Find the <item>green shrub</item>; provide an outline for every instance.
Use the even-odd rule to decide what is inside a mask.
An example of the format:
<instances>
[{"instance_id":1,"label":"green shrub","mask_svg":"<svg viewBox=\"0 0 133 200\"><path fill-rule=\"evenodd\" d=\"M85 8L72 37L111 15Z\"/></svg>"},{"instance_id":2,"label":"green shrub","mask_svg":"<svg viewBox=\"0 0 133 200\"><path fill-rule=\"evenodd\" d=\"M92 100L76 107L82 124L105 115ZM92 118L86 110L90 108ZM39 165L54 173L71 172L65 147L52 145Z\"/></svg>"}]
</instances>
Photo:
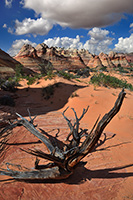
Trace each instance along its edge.
<instances>
[{"instance_id":1,"label":"green shrub","mask_svg":"<svg viewBox=\"0 0 133 200\"><path fill-rule=\"evenodd\" d=\"M98 72L97 66L94 68L90 68L90 72Z\"/></svg>"},{"instance_id":2,"label":"green shrub","mask_svg":"<svg viewBox=\"0 0 133 200\"><path fill-rule=\"evenodd\" d=\"M52 63L50 62L49 61L47 65L43 64L41 64L39 65L40 69L40 70L42 77L45 77L45 80L50 79L52 79L55 75L53 72L53 68L54 70Z\"/></svg>"},{"instance_id":3,"label":"green shrub","mask_svg":"<svg viewBox=\"0 0 133 200\"><path fill-rule=\"evenodd\" d=\"M47 79L51 79L55 77L55 73L54 75L53 71L48 71L47 74Z\"/></svg>"},{"instance_id":4,"label":"green shrub","mask_svg":"<svg viewBox=\"0 0 133 200\"><path fill-rule=\"evenodd\" d=\"M108 72L107 67L106 66L102 66L102 68L101 66L99 70L103 71Z\"/></svg>"},{"instance_id":5,"label":"green shrub","mask_svg":"<svg viewBox=\"0 0 133 200\"><path fill-rule=\"evenodd\" d=\"M43 98L47 100L51 98L50 97L54 94L54 86L52 85L48 85L50 86L44 87L42 89L42 96L45 97Z\"/></svg>"},{"instance_id":6,"label":"green shrub","mask_svg":"<svg viewBox=\"0 0 133 200\"><path fill-rule=\"evenodd\" d=\"M126 69L130 71L128 72L133 72L133 67L131 66L132 67L127 67Z\"/></svg>"},{"instance_id":7,"label":"green shrub","mask_svg":"<svg viewBox=\"0 0 133 200\"><path fill-rule=\"evenodd\" d=\"M76 70L76 73L77 77L81 77L85 78L90 76L90 68L88 67L84 68L83 68Z\"/></svg>"},{"instance_id":8,"label":"green shrub","mask_svg":"<svg viewBox=\"0 0 133 200\"><path fill-rule=\"evenodd\" d=\"M49 63L45 66L46 72L46 73L50 72L49 73L53 71L53 67L52 63L48 62Z\"/></svg>"},{"instance_id":9,"label":"green shrub","mask_svg":"<svg viewBox=\"0 0 133 200\"><path fill-rule=\"evenodd\" d=\"M94 74L91 78L90 83L91 83L98 86L103 86L107 87L107 86L115 88L126 88L132 91L133 91L133 87L132 84L127 83L127 81L122 79L119 79L115 77L108 75L103 74L105 73L101 73L99 74Z\"/></svg>"},{"instance_id":10,"label":"green shrub","mask_svg":"<svg viewBox=\"0 0 133 200\"><path fill-rule=\"evenodd\" d=\"M19 65L16 65L15 72L16 72L15 76L18 77L23 77L24 75L23 70L23 66L21 64L17 64Z\"/></svg>"},{"instance_id":11,"label":"green shrub","mask_svg":"<svg viewBox=\"0 0 133 200\"><path fill-rule=\"evenodd\" d=\"M48 62L48 64L47 65L43 64L41 64L39 65L41 74L44 76L48 75L53 73L53 67L52 63Z\"/></svg>"},{"instance_id":12,"label":"green shrub","mask_svg":"<svg viewBox=\"0 0 133 200\"><path fill-rule=\"evenodd\" d=\"M27 82L27 85L33 85L31 84L35 83L36 79L36 77L27 76L26 78Z\"/></svg>"},{"instance_id":13,"label":"green shrub","mask_svg":"<svg viewBox=\"0 0 133 200\"><path fill-rule=\"evenodd\" d=\"M115 68L115 71L117 71L121 73L129 73L129 70L126 68L124 68L120 65L122 64L118 64L117 68Z\"/></svg>"},{"instance_id":14,"label":"green shrub","mask_svg":"<svg viewBox=\"0 0 133 200\"><path fill-rule=\"evenodd\" d=\"M66 72L63 70L59 71L57 73L58 76L62 76L64 78L68 80L75 79L77 77L75 76L74 75L69 73L70 72Z\"/></svg>"}]
</instances>

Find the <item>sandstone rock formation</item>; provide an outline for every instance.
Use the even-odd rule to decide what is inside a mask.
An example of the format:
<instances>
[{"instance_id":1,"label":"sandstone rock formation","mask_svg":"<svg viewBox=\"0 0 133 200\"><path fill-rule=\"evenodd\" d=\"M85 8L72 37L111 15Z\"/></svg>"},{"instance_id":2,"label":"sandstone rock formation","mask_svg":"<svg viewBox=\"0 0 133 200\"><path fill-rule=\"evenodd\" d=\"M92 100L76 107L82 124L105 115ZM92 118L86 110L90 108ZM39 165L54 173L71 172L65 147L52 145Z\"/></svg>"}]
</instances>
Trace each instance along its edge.
<instances>
[{"instance_id":1,"label":"sandstone rock formation","mask_svg":"<svg viewBox=\"0 0 133 200\"><path fill-rule=\"evenodd\" d=\"M28 44L27 44L23 45L23 46L20 51L14 58L22 64L23 66L32 70L35 72L39 72L40 70L40 66L44 65L44 66L48 64L48 61L44 59L39 57L37 54L37 50L35 48Z\"/></svg>"},{"instance_id":2,"label":"sandstone rock formation","mask_svg":"<svg viewBox=\"0 0 133 200\"><path fill-rule=\"evenodd\" d=\"M25 46L24 44L20 51L17 55L19 57L25 57L29 56L30 57L37 58L36 51L34 47L31 47L33 46L29 44L25 44Z\"/></svg>"},{"instance_id":3,"label":"sandstone rock formation","mask_svg":"<svg viewBox=\"0 0 133 200\"><path fill-rule=\"evenodd\" d=\"M129 63L133 63L133 52L131 53L126 54L126 58Z\"/></svg>"},{"instance_id":4,"label":"sandstone rock formation","mask_svg":"<svg viewBox=\"0 0 133 200\"><path fill-rule=\"evenodd\" d=\"M116 53L112 51L108 54L109 55L102 53L101 53L97 56L95 56L91 57L91 58L88 63L87 66L91 67L92 68L96 68L98 69L102 67L107 67L108 71L109 70L113 68L120 67L130 67L130 64L127 59L125 54Z\"/></svg>"},{"instance_id":5,"label":"sandstone rock formation","mask_svg":"<svg viewBox=\"0 0 133 200\"><path fill-rule=\"evenodd\" d=\"M18 66L20 63L14 59L8 54L2 50L0 48L0 76L11 75L15 74L15 70L17 64Z\"/></svg>"},{"instance_id":6,"label":"sandstone rock formation","mask_svg":"<svg viewBox=\"0 0 133 200\"><path fill-rule=\"evenodd\" d=\"M93 56L88 50L82 49L78 51L78 52L85 64L86 65L87 65L89 61L93 58Z\"/></svg>"},{"instance_id":7,"label":"sandstone rock formation","mask_svg":"<svg viewBox=\"0 0 133 200\"><path fill-rule=\"evenodd\" d=\"M43 44L38 44L36 47L36 52L38 57L44 56L42 55L45 54L46 52L46 50L48 47L46 44L42 43Z\"/></svg>"},{"instance_id":8,"label":"sandstone rock formation","mask_svg":"<svg viewBox=\"0 0 133 200\"><path fill-rule=\"evenodd\" d=\"M93 68L102 67L103 66L101 61L99 57L100 56L96 56L92 57L89 61L87 66Z\"/></svg>"},{"instance_id":9,"label":"sandstone rock formation","mask_svg":"<svg viewBox=\"0 0 133 200\"><path fill-rule=\"evenodd\" d=\"M85 64L77 49L74 49L72 52L72 53L68 58L71 63L71 65L72 67L77 69L78 68L84 68L85 66Z\"/></svg>"},{"instance_id":10,"label":"sandstone rock formation","mask_svg":"<svg viewBox=\"0 0 133 200\"><path fill-rule=\"evenodd\" d=\"M91 68L95 68L99 69L103 67L107 67L108 70L115 68L119 66L124 67L129 67L130 65L125 54L116 53L112 51L107 55L108 54L100 53L99 55L95 55L91 54L88 50L83 49L79 50L75 49L71 49L71 48L67 49L56 47L51 47L49 48L46 44L42 43L43 44L38 44L35 48L30 45L24 45L20 51L15 57L15 59L22 63L24 66L36 71L40 70L40 66L44 66L44 67L50 62L56 70L69 69L73 70L78 69L86 68L87 66Z\"/></svg>"},{"instance_id":11,"label":"sandstone rock formation","mask_svg":"<svg viewBox=\"0 0 133 200\"><path fill-rule=\"evenodd\" d=\"M75 49L64 50L63 48L57 48L53 47L49 48L47 45L43 44L38 44L36 48L38 56L51 62L55 69L59 70L66 69L71 69L84 68L85 66L84 62L81 57L77 50Z\"/></svg>"},{"instance_id":12,"label":"sandstone rock formation","mask_svg":"<svg viewBox=\"0 0 133 200\"><path fill-rule=\"evenodd\" d=\"M66 50L66 51L62 48L57 48L53 47L49 48L47 45L42 43L42 44L37 45L36 48L35 48L30 45L24 45L21 49L20 51L14 58L23 64L25 67L32 68L32 69L37 71L39 65L47 65L49 61L52 64L55 69L59 70L66 69L70 69L85 68L86 66L82 58L77 50L73 49Z\"/></svg>"},{"instance_id":13,"label":"sandstone rock formation","mask_svg":"<svg viewBox=\"0 0 133 200\"><path fill-rule=\"evenodd\" d=\"M121 53L116 53L111 51L108 56L111 61L115 67L116 66L121 65L122 67L126 67L129 66L129 62L127 60L126 55L125 55Z\"/></svg>"},{"instance_id":14,"label":"sandstone rock formation","mask_svg":"<svg viewBox=\"0 0 133 200\"><path fill-rule=\"evenodd\" d=\"M115 66L112 62L108 55L103 53L101 53L99 54L99 58L101 61L103 66L110 67L115 67Z\"/></svg>"}]
</instances>

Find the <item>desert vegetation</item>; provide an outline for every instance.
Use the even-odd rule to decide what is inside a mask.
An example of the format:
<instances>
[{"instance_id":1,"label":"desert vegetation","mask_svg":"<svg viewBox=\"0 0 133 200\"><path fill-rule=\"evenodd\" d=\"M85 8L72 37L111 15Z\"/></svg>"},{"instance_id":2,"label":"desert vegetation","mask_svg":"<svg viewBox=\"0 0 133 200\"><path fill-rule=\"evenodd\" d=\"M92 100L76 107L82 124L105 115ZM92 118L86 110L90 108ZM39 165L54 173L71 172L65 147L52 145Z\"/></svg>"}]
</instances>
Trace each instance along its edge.
<instances>
[{"instance_id":1,"label":"desert vegetation","mask_svg":"<svg viewBox=\"0 0 133 200\"><path fill-rule=\"evenodd\" d=\"M97 73L93 75L90 80L90 83L94 84L96 86L112 87L115 88L125 88L130 90L133 91L133 87L132 84L126 83L128 82L124 79L119 79L113 76L107 75L106 75L103 73Z\"/></svg>"},{"instance_id":2,"label":"desert vegetation","mask_svg":"<svg viewBox=\"0 0 133 200\"><path fill-rule=\"evenodd\" d=\"M114 76L109 75L109 73L107 73L107 67L103 67L98 70L99 69L95 68L92 70L89 69L88 67L83 69L71 70L54 70L53 66L49 63L48 63L45 68L41 66L41 70L39 71L42 73L37 73L30 75L28 75L24 74L22 65L17 65L15 71L16 72L14 76L4 79L5 78L0 78L0 85L1 89L6 90L13 92L16 91L17 87L18 85L19 87L19 82L24 79L27 80L27 85L29 86L39 81L40 78L44 78L45 80L50 79L52 79L57 76L62 77L65 79L70 80L74 79L80 82L81 81L83 81L79 78L85 78L90 77L90 81L89 83L92 84L94 84L95 88L97 86L111 87L116 88L124 88L128 89L132 91L133 89L133 88L132 84L127 82L126 79L120 79ZM129 67L131 68L124 70L121 66L117 66L119 67L113 70L115 71L119 71L121 73L128 73L132 71L132 67ZM91 72L91 76L90 76L90 72Z\"/></svg>"},{"instance_id":3,"label":"desert vegetation","mask_svg":"<svg viewBox=\"0 0 133 200\"><path fill-rule=\"evenodd\" d=\"M118 66L115 68L114 69L115 71L120 73L121 74L125 74L126 75L132 72L133 72L133 68L132 65L129 67L123 68L125 67L122 67L119 63Z\"/></svg>"}]
</instances>

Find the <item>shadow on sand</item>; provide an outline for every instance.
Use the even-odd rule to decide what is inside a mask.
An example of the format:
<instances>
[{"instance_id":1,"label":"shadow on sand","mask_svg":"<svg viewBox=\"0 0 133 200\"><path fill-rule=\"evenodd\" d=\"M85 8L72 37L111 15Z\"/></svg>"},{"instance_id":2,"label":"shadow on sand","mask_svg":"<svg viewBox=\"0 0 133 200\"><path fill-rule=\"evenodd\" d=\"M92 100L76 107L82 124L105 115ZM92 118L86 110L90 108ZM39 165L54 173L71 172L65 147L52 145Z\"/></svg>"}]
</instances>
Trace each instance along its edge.
<instances>
[{"instance_id":1,"label":"shadow on sand","mask_svg":"<svg viewBox=\"0 0 133 200\"><path fill-rule=\"evenodd\" d=\"M124 178L133 177L133 172L116 172L130 167L133 167L133 164L126 165L118 167L102 169L94 170L90 170L86 168L85 169L86 162L80 162L76 168L74 172L71 176L64 180L24 180L17 180L17 181L29 183L34 184L38 183L39 184L43 184L41 183L48 184L46 183L56 184L63 183L72 185L73 184L83 184L85 181L93 179L111 179ZM8 179L0 180L0 182L16 181L15 179L11 178Z\"/></svg>"},{"instance_id":2,"label":"shadow on sand","mask_svg":"<svg viewBox=\"0 0 133 200\"><path fill-rule=\"evenodd\" d=\"M65 105L68 101L68 100L75 91L82 88L85 88L85 86L82 86L70 84L59 82L60 83L56 83L47 87L37 88L26 88L17 90L15 93L10 93L13 98L14 98L15 102L15 107L3 106L2 105L1 110L3 110L5 112L11 113L12 115L16 113L16 112L22 115L23 117L28 116L27 108L29 108L31 112L32 115L38 115L45 114L51 111L55 111L60 109L65 106ZM9 92L2 91L1 95L9 94Z\"/></svg>"}]
</instances>

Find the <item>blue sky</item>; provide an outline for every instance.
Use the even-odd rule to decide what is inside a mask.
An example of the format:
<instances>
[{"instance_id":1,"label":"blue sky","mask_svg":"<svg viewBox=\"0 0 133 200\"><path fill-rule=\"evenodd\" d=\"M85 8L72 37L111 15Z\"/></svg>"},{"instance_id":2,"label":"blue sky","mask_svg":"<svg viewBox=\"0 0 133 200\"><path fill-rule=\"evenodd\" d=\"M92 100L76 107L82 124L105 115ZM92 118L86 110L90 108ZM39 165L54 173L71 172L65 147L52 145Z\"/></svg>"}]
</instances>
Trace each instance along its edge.
<instances>
[{"instance_id":1,"label":"blue sky","mask_svg":"<svg viewBox=\"0 0 133 200\"><path fill-rule=\"evenodd\" d=\"M133 52L133 0L64 0L66 1L58 0L1 0L0 9L0 48L8 53L13 56L18 53L20 49L25 43L29 43L34 46L40 43L45 42L49 46L55 46L67 48L75 48L79 49L83 48L87 49L92 53L98 54L101 52L107 53L111 50L127 53Z\"/></svg>"}]
</instances>

